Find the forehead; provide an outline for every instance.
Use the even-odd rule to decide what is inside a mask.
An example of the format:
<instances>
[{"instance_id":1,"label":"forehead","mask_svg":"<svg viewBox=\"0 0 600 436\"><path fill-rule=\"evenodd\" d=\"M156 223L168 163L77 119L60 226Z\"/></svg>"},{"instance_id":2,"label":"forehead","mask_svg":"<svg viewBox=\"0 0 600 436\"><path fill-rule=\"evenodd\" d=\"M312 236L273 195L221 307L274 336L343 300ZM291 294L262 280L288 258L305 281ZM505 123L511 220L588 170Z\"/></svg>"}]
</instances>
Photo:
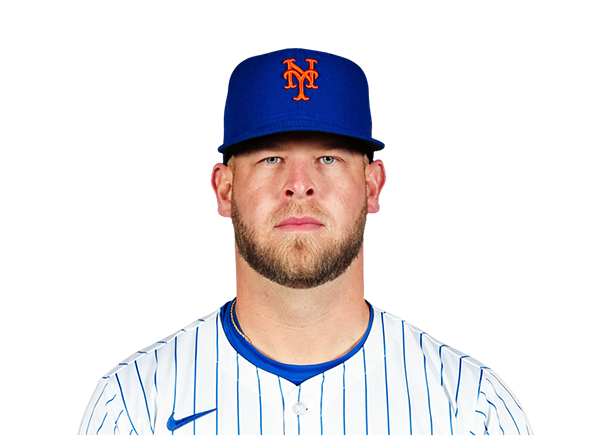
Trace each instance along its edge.
<instances>
[{"instance_id":1,"label":"forehead","mask_svg":"<svg viewBox=\"0 0 600 436\"><path fill-rule=\"evenodd\" d=\"M290 148L301 147L330 150L337 149L341 149L362 154L364 152L362 142L353 138L338 135L316 132L284 132L265 136L247 141L241 144L232 154L239 155L251 154L267 150L280 150Z\"/></svg>"}]
</instances>

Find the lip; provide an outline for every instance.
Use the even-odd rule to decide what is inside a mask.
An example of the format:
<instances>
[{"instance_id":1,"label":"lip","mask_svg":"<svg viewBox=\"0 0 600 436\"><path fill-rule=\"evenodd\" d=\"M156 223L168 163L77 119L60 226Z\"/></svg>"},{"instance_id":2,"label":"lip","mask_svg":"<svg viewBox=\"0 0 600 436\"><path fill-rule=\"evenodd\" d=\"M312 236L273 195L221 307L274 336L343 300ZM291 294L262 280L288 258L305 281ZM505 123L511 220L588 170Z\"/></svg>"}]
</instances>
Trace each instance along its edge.
<instances>
[{"instance_id":1,"label":"lip","mask_svg":"<svg viewBox=\"0 0 600 436\"><path fill-rule=\"evenodd\" d=\"M314 230L324 226L319 220L311 217L305 216L303 217L291 217L284 220L279 223L276 227L282 230L287 230L291 231L298 230L304 231L305 230Z\"/></svg>"}]
</instances>

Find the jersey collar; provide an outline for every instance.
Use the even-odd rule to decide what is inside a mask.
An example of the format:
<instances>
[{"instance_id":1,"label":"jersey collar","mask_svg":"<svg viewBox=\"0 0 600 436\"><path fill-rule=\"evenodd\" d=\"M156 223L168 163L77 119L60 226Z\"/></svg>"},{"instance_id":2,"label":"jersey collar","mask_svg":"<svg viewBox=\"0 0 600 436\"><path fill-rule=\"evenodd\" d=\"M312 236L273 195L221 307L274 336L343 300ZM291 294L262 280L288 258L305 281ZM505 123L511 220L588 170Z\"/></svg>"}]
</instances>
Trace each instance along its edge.
<instances>
[{"instance_id":1,"label":"jersey collar","mask_svg":"<svg viewBox=\"0 0 600 436\"><path fill-rule=\"evenodd\" d=\"M373 321L373 307L368 303L370 310L370 317L368 326L366 331L359 343L343 356L331 361L318 364L308 365L299 365L285 364L274 360L266 356L259 351L247 341L237 332L235 327L232 322L230 314L232 300L221 307L220 316L224 332L231 346L244 358L259 368L276 375L298 385L315 376L342 364L356 354L363 346L370 333ZM234 318L237 325L240 326L234 310Z\"/></svg>"}]
</instances>

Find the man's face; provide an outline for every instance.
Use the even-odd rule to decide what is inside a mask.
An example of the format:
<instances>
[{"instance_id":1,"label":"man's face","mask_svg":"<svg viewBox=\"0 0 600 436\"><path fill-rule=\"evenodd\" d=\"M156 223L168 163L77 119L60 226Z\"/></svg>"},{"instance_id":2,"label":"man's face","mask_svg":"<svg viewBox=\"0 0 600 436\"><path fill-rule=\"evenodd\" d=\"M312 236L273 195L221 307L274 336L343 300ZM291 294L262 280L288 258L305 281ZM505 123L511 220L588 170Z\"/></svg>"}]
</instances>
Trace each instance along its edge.
<instances>
[{"instance_id":1,"label":"man's face","mask_svg":"<svg viewBox=\"0 0 600 436\"><path fill-rule=\"evenodd\" d=\"M345 147L336 136L312 133L273 135L259 147L236 155L231 163L233 170L231 213L238 252L252 268L272 281L291 288L312 288L339 277L360 253L368 209L366 175L368 165L362 153Z\"/></svg>"}]
</instances>

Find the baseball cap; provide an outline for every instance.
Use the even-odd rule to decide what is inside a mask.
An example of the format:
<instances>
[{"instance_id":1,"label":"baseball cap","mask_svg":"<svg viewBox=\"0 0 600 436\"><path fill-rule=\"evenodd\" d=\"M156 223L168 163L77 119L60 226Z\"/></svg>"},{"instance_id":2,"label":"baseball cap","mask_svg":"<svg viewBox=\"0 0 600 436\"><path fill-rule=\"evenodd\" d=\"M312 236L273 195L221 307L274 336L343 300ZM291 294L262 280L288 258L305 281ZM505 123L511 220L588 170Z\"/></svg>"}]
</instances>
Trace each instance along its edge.
<instances>
[{"instance_id":1,"label":"baseball cap","mask_svg":"<svg viewBox=\"0 0 600 436\"><path fill-rule=\"evenodd\" d=\"M384 148L384 143L372 138L372 126L367 78L361 68L353 62L345 58L324 52L296 48L281 50L249 58L240 63L234 70L230 78L224 116L224 142L217 150L223 154L225 163L237 146L250 139L281 132L306 131L329 133L349 137L359 141L371 160L373 152Z\"/></svg>"}]
</instances>

